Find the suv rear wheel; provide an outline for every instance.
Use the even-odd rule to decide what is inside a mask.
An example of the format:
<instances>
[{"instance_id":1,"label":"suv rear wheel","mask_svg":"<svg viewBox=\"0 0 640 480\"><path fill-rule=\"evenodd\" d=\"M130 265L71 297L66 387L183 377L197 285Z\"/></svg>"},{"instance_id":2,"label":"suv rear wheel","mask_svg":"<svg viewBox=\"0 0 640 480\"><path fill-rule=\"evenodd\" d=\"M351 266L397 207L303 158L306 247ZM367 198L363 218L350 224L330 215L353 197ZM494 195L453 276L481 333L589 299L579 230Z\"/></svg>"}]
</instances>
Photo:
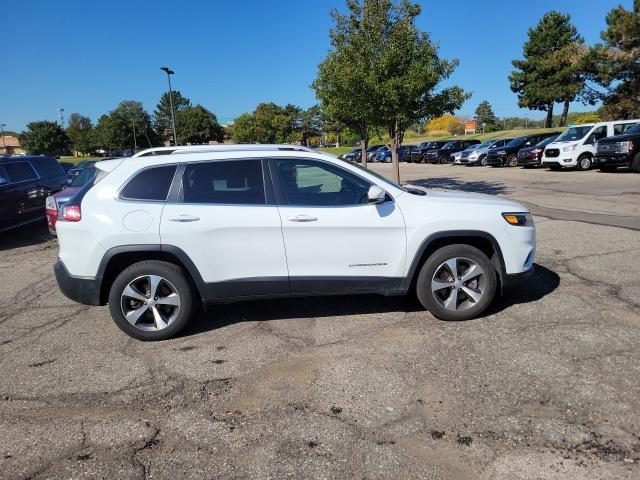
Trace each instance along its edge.
<instances>
[{"instance_id":1,"label":"suv rear wheel","mask_svg":"<svg viewBox=\"0 0 640 480\"><path fill-rule=\"evenodd\" d=\"M513 154L509 156L506 163L508 167L516 167L517 165L517 155Z\"/></svg>"},{"instance_id":2,"label":"suv rear wheel","mask_svg":"<svg viewBox=\"0 0 640 480\"><path fill-rule=\"evenodd\" d=\"M483 312L491 303L495 295L497 283L497 278L495 269L486 255L475 247L462 244L444 246L432 254L423 265L418 277L416 287L416 292L421 304L436 317L443 320L458 321L474 318Z\"/></svg>"},{"instance_id":3,"label":"suv rear wheel","mask_svg":"<svg viewBox=\"0 0 640 480\"><path fill-rule=\"evenodd\" d=\"M129 266L118 275L111 287L108 301L111 315L118 327L130 336L143 341L163 340L175 336L189 323L193 312L193 291L182 269L171 263L159 261L143 261Z\"/></svg>"}]
</instances>

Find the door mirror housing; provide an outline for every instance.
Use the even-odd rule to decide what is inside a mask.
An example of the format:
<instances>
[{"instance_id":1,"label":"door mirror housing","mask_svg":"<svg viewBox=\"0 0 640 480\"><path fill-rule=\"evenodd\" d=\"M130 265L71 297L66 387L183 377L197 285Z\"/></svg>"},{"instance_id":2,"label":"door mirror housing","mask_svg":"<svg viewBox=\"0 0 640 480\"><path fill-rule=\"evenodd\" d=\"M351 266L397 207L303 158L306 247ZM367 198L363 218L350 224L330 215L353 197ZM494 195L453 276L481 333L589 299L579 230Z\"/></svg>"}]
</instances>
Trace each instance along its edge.
<instances>
[{"instance_id":1,"label":"door mirror housing","mask_svg":"<svg viewBox=\"0 0 640 480\"><path fill-rule=\"evenodd\" d=\"M369 189L367 196L369 204L379 204L384 202L386 198L386 191L380 187L376 185L372 185Z\"/></svg>"}]
</instances>

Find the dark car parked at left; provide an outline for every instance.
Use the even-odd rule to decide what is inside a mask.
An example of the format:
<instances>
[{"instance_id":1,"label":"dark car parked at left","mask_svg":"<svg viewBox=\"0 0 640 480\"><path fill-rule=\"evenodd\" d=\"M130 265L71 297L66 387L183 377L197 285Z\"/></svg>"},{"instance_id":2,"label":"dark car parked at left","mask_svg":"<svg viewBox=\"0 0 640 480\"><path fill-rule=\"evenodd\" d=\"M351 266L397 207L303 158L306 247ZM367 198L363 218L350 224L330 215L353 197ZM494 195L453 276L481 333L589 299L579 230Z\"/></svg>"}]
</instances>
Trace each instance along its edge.
<instances>
[{"instance_id":1,"label":"dark car parked at left","mask_svg":"<svg viewBox=\"0 0 640 480\"><path fill-rule=\"evenodd\" d=\"M493 167L509 166L514 167L518 165L518 159L517 154L521 149L536 145L538 143L549 137L559 135L559 132L548 132L546 133L532 134L514 138L508 143L502 147L494 148L490 149L487 155L487 164Z\"/></svg>"},{"instance_id":2,"label":"dark car parked at left","mask_svg":"<svg viewBox=\"0 0 640 480\"><path fill-rule=\"evenodd\" d=\"M66 184L66 177L64 169L55 158L46 156L17 156L13 157L0 157L0 231L6 230L44 219L45 213L45 200L50 193L60 191Z\"/></svg>"}]
</instances>

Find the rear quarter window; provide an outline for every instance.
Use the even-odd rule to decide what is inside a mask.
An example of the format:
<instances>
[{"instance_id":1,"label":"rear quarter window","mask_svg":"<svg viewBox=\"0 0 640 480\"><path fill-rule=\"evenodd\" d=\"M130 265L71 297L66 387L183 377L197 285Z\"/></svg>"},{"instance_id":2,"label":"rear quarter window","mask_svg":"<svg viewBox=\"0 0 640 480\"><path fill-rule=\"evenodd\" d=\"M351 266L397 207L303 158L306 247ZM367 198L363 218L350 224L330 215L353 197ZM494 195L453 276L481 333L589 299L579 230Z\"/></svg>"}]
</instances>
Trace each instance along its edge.
<instances>
[{"instance_id":1,"label":"rear quarter window","mask_svg":"<svg viewBox=\"0 0 640 480\"><path fill-rule=\"evenodd\" d=\"M41 172L42 176L51 177L64 176L65 172L64 168L56 159L49 157L43 157L38 159L33 162L35 168Z\"/></svg>"},{"instance_id":2,"label":"rear quarter window","mask_svg":"<svg viewBox=\"0 0 640 480\"><path fill-rule=\"evenodd\" d=\"M175 165L163 166L147 168L139 172L132 178L127 183L121 191L120 196L122 199L131 200L154 201L166 201L168 194L177 166Z\"/></svg>"}]
</instances>

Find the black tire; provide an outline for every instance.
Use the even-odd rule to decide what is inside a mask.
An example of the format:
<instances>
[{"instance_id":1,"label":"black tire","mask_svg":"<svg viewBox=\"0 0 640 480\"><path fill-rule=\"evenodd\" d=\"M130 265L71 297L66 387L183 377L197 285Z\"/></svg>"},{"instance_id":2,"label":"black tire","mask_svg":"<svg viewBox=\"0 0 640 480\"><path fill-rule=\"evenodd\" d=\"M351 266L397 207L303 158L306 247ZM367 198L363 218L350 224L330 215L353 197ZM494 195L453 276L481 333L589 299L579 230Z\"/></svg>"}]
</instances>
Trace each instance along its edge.
<instances>
[{"instance_id":1,"label":"black tire","mask_svg":"<svg viewBox=\"0 0 640 480\"><path fill-rule=\"evenodd\" d=\"M517 156L514 154L513 154L508 157L506 162L506 166L511 167L516 167L517 165Z\"/></svg>"},{"instance_id":2,"label":"black tire","mask_svg":"<svg viewBox=\"0 0 640 480\"><path fill-rule=\"evenodd\" d=\"M632 172L636 173L640 173L640 153L637 153L634 158L631 164L631 168Z\"/></svg>"},{"instance_id":3,"label":"black tire","mask_svg":"<svg viewBox=\"0 0 640 480\"><path fill-rule=\"evenodd\" d=\"M192 287L183 270L177 265L161 261L150 260L136 263L123 270L116 278L111 287L108 302L111 315L117 326L128 335L139 340L148 341L166 340L176 335L188 325L194 313L194 294ZM126 287L136 279L149 275L155 275L163 278L168 285L174 289L178 296L180 305L175 318L165 327L158 330L148 331L133 325L127 320L123 311L123 306L122 294ZM142 316L148 316L147 312Z\"/></svg>"},{"instance_id":4,"label":"black tire","mask_svg":"<svg viewBox=\"0 0 640 480\"><path fill-rule=\"evenodd\" d=\"M446 156L439 156L437 162L439 164L445 164L449 163L449 158Z\"/></svg>"},{"instance_id":5,"label":"black tire","mask_svg":"<svg viewBox=\"0 0 640 480\"><path fill-rule=\"evenodd\" d=\"M497 288L497 275L494 267L486 255L475 247L463 244L455 244L440 248L431 255L424 263L417 278L416 293L420 303L438 319L450 321L461 321L477 317L490 305L494 298ZM431 283L437 270L448 260L453 258L468 259L480 266L484 274L484 288L482 296L476 304L464 310L450 310L444 307L437 297L437 293L432 292Z\"/></svg>"},{"instance_id":6,"label":"black tire","mask_svg":"<svg viewBox=\"0 0 640 480\"><path fill-rule=\"evenodd\" d=\"M580 171L583 171L590 170L593 164L593 159L591 155L587 154L583 154L578 158L577 163L576 169Z\"/></svg>"},{"instance_id":7,"label":"black tire","mask_svg":"<svg viewBox=\"0 0 640 480\"><path fill-rule=\"evenodd\" d=\"M480 157L478 161L480 166L487 166L487 155L484 155Z\"/></svg>"}]
</instances>

